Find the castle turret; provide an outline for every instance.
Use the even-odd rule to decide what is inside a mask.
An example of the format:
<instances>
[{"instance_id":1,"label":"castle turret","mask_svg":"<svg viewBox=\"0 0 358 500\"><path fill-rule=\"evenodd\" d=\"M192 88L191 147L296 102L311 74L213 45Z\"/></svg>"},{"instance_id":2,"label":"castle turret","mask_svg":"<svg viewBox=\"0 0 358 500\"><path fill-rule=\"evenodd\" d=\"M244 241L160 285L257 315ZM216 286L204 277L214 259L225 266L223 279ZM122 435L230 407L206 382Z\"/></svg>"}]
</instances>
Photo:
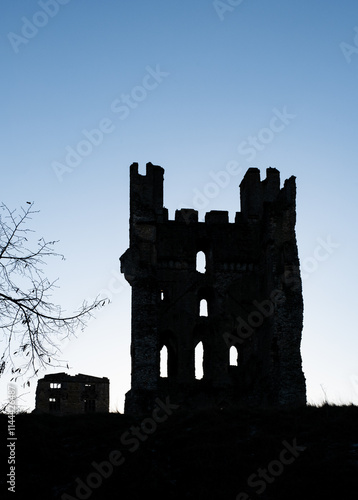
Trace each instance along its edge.
<instances>
[{"instance_id":1,"label":"castle turret","mask_svg":"<svg viewBox=\"0 0 358 500\"><path fill-rule=\"evenodd\" d=\"M147 163L146 168L146 175L142 175L138 173L138 163L133 163L130 168L130 220L131 224L143 222L155 222L160 221L163 214L163 191L164 169L158 166Z\"/></svg>"}]
</instances>

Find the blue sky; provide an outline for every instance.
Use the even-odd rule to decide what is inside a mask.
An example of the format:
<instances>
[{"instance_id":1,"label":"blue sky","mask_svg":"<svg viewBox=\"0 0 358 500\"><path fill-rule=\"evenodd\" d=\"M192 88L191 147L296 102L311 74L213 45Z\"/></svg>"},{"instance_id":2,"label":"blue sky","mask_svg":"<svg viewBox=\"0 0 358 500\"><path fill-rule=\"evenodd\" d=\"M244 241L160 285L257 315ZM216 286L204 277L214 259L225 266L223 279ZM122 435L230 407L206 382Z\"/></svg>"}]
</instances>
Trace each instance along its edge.
<instances>
[{"instance_id":1,"label":"blue sky","mask_svg":"<svg viewBox=\"0 0 358 500\"><path fill-rule=\"evenodd\" d=\"M325 396L334 403L358 402L357 268L356 193L358 176L357 105L358 57L358 5L354 0L330 1L239 0L208 1L80 0L3 1L0 24L2 72L1 87L1 147L2 199L11 209L33 200L40 213L32 220L32 229L49 240L60 240L56 248L67 257L65 262L52 258L45 271L61 285L52 298L68 311L76 309L84 299L107 294L112 300L78 337L62 345L62 357L68 361L72 372L110 377L112 409L123 410L124 394L130 387L130 288L119 274L119 257L128 247L129 187L129 164L138 161L142 174L148 161L165 168L165 203L172 218L177 207L200 208L201 217L208 210L229 210L231 221L240 207L237 187L249 166L260 167L262 179L268 166L279 168L282 182L293 174L297 177L297 237L302 269L305 307L302 352L309 402L320 403ZM227 171L228 162L235 162L237 170L225 187L209 188L220 171ZM21 389L24 407L34 408L34 388ZM68 159L69 152L78 150L76 158ZM273 121L274 116L283 116L282 122ZM94 144L87 146L90 135Z\"/></svg>"}]
</instances>

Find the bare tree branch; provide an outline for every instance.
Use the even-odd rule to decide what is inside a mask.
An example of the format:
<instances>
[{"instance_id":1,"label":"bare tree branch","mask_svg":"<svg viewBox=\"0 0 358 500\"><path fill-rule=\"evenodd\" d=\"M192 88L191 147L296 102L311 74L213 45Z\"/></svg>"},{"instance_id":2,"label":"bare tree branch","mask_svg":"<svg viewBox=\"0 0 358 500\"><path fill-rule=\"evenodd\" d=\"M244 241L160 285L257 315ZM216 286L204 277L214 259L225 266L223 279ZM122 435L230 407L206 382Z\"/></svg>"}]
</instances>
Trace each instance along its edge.
<instances>
[{"instance_id":1,"label":"bare tree branch","mask_svg":"<svg viewBox=\"0 0 358 500\"><path fill-rule=\"evenodd\" d=\"M60 306L51 302L51 294L56 287L57 280L50 282L44 275L42 268L46 263L46 259L50 257L59 257L64 259L63 255L56 253L53 248L57 241L46 241L41 237L37 242L37 248L28 248L31 229L26 225L38 211L33 210L33 203L27 202L27 208L21 208L21 213L18 215L4 204L0 204L0 330L2 334L0 338L0 347L3 342L0 363L0 375L5 372L6 368L10 368L15 378L20 374L31 372L33 376L39 369L53 363L64 363L57 358L60 351L58 342L76 333L79 328L83 329L96 308L104 305L109 301L96 299L92 304L83 303L79 310L69 315L64 315Z\"/></svg>"}]
</instances>

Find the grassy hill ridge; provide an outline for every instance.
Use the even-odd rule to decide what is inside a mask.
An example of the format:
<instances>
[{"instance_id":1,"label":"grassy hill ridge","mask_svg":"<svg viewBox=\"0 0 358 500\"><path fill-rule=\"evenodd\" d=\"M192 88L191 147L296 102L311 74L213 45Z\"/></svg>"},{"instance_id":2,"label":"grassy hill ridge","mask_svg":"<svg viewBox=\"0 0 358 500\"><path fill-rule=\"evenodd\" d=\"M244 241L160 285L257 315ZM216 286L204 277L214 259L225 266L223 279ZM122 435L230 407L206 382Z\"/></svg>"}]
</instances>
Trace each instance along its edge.
<instances>
[{"instance_id":1,"label":"grassy hill ridge","mask_svg":"<svg viewBox=\"0 0 358 500\"><path fill-rule=\"evenodd\" d=\"M232 500L267 499L356 499L358 490L358 406L325 406L319 407L309 406L293 410L271 410L235 408L212 411L183 412L179 408L157 423L149 416L139 419L116 413L61 417L49 415L21 414L16 416L16 488L13 498L58 499L66 500L123 499L214 499ZM2 441L2 471L8 471L6 437ZM7 415L0 415L1 435L7 436ZM1 493L8 488L2 474L1 481Z\"/></svg>"}]
</instances>

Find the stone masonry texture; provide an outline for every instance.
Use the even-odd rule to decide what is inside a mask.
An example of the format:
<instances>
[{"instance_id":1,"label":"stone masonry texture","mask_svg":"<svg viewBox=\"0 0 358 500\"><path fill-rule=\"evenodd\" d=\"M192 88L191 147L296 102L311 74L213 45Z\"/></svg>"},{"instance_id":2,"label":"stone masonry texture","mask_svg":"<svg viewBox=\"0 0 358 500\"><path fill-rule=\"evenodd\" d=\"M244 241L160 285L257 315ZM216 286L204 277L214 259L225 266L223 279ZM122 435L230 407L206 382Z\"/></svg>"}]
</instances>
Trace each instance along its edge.
<instances>
[{"instance_id":1,"label":"stone masonry texture","mask_svg":"<svg viewBox=\"0 0 358 500\"><path fill-rule=\"evenodd\" d=\"M281 188L279 171L268 167L265 180L261 180L259 168L249 168L240 185L241 210L235 214L235 222L230 222L227 211L211 211L205 214L205 221L199 223L197 211L192 209L176 210L175 220L168 220L168 211L163 205L164 168L147 163L145 176L138 173L138 163L130 166L130 246L121 257L121 270L132 287L131 388L126 395L125 413L144 414L152 408L157 397L170 397L170 401L184 408L220 408L232 405L261 406L298 406L306 404L306 390L300 351L303 317L302 288L295 231L296 217L296 177L289 178ZM195 375L195 348L200 342L203 347L203 377L199 380ZM160 359L165 345L168 355L167 376L160 376ZM204 252L206 264L204 273L197 269L197 254ZM200 315L200 303L203 299L207 305L207 315ZM235 363L230 362L230 349L235 350Z\"/></svg>"}]
</instances>

